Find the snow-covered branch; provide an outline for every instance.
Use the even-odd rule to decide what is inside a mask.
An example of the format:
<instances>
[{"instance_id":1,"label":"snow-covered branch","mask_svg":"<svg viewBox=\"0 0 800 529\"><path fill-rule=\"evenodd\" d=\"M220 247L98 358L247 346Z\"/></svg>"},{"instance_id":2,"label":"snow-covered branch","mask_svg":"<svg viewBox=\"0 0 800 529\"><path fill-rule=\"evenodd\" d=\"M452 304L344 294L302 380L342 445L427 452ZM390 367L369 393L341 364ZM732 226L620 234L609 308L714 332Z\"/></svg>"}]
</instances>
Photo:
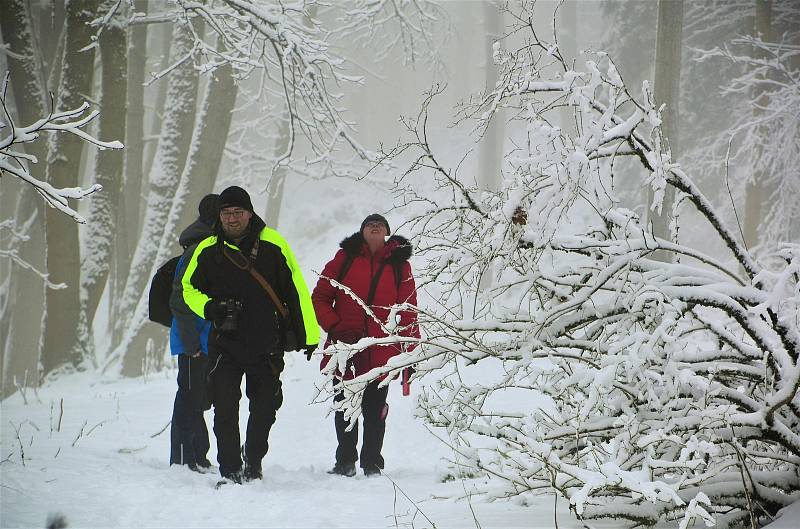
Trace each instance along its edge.
<instances>
[{"instance_id":1,"label":"snow-covered branch","mask_svg":"<svg viewBox=\"0 0 800 529\"><path fill-rule=\"evenodd\" d=\"M34 178L28 170L28 164L39 162L35 157L16 150L15 146L39 140L40 132L65 133L74 134L83 140L96 146L100 149L120 149L124 146L118 141L101 141L82 130L86 125L99 115L99 111L89 111L88 102L76 109L60 112L53 112L32 124L25 126L18 126L14 121L7 106L6 93L8 78L7 73L0 98L0 104L3 110L3 115L0 119L0 175L9 174L33 186L49 205L62 211L80 223L86 223L85 219L69 205L68 199L81 199L103 188L96 184L88 188L56 188L47 182Z\"/></svg>"}]
</instances>

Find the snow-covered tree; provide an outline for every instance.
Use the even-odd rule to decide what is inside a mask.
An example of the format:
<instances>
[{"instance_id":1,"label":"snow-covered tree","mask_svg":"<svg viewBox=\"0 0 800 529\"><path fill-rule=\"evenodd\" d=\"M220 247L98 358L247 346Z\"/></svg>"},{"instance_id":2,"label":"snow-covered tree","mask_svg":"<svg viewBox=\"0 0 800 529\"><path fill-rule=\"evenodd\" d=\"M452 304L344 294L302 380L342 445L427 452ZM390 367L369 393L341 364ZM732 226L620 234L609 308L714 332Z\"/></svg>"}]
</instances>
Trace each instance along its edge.
<instances>
[{"instance_id":1,"label":"snow-covered tree","mask_svg":"<svg viewBox=\"0 0 800 529\"><path fill-rule=\"evenodd\" d=\"M165 109L164 123L153 167L150 171L147 201L140 238L134 253L118 313L121 317L114 322L120 336L129 329L133 322L132 316L140 312L137 308L149 282L154 267L162 263L156 261L161 249L160 243L166 231L168 219L189 152L197 105L198 79L199 73L193 62L194 39L192 22L185 21L181 24L177 24L171 56L173 63L182 66L174 68L168 79L167 99ZM131 344L132 334L128 333L123 339L124 347L110 357L115 361L121 359ZM137 374L141 372L141 363L130 367L130 373ZM134 344L137 349L143 351L147 341L146 336L142 342ZM163 332L159 332L160 348L167 340Z\"/></svg>"},{"instance_id":2,"label":"snow-covered tree","mask_svg":"<svg viewBox=\"0 0 800 529\"><path fill-rule=\"evenodd\" d=\"M237 95L237 89L229 65L223 65L214 71L208 84L201 109L196 118L194 131L187 159L174 193L160 242L152 247L157 250L150 272L151 278L159 266L177 252L179 231L190 224L197 216L197 205L205 194L212 193L226 143L218 139L222 137L227 138ZM145 356L147 339L155 333L163 335L163 331L147 324L147 307L148 293L145 289L140 295L133 318L128 319L124 330L123 347L127 347L123 361L123 373L127 375L140 374ZM128 344L141 344L132 347Z\"/></svg>"},{"instance_id":3,"label":"snow-covered tree","mask_svg":"<svg viewBox=\"0 0 800 529\"><path fill-rule=\"evenodd\" d=\"M743 180L751 194L753 186L761 189L759 204L746 232L746 242L752 246L757 242L766 253L774 249L782 240L798 240L800 229L796 221L800 216L800 205L796 199L800 190L800 178L797 168L800 163L800 114L797 110L800 104L800 48L795 42L799 33L793 36L785 34L779 42L768 42L759 37L741 37L734 39L726 46L702 52L701 58L704 64L713 64L725 61L742 67L742 73L720 87L723 94L734 97L743 103L736 109L733 126L728 133L714 138L709 143L709 151L715 160L722 160L731 171L744 168ZM793 13L800 22L800 7ZM739 214L744 217L744 208L740 207ZM740 190L746 186L736 185Z\"/></svg>"},{"instance_id":4,"label":"snow-covered tree","mask_svg":"<svg viewBox=\"0 0 800 529\"><path fill-rule=\"evenodd\" d=\"M45 233L47 270L53 280L67 284L68 288L57 290L47 289L46 294L46 308L44 317L41 359L45 374L65 364L78 365L83 361L84 353L79 344L80 334L79 328L80 302L79 290L80 276L80 258L78 228L74 222L52 208L45 208ZM87 46L92 29L88 26L97 11L98 0L74 0L67 3L63 46L61 60L57 61L60 71L55 111L60 112L79 107L93 86L94 63L94 53L92 49L81 51ZM47 182L54 187L71 188L78 186L83 149L83 142L74 135L59 134L49 137L47 164Z\"/></svg>"},{"instance_id":5,"label":"snow-covered tree","mask_svg":"<svg viewBox=\"0 0 800 529\"><path fill-rule=\"evenodd\" d=\"M374 377L416 364L417 377L434 372L436 380L419 397L418 410L452 448L461 474L488 476L470 485L492 499L556 493L568 501L571 510L582 520L609 518L625 520L632 526L679 519L681 529L695 523L757 526L800 497L800 245L783 240L767 260L756 261L693 181L692 169L671 158L661 125L661 106L655 102L649 82L627 87L610 57L600 52L575 68L533 30L531 4L522 3L508 38L497 49L501 70L498 83L473 112L485 125L500 108L512 114L517 146L504 157L509 170L498 192L477 189L474 179L443 163L428 141L427 110L437 91L430 93L418 118L406 120L413 139L386 154L393 159L408 155L414 161L399 183L419 254L427 265L417 273L419 285L432 301L418 311L425 338L422 347L396 357L385 367L344 383L346 399L337 406L357 416L361 390ZM694 227L708 244L698 249L655 236L647 224L618 197L615 165L624 158L635 162L640 185L654 190L650 208L659 211L667 187L677 192L671 216L690 210L699 218ZM363 339L356 344L330 347L334 367L377 339ZM577 132L558 128L560 106L569 105L576 115ZM408 343L408 339L393 335L376 341ZM481 289L483 274L492 274L491 286ZM666 261L653 258L656 251L670 255ZM713 255L714 241L726 250Z\"/></svg>"},{"instance_id":6,"label":"snow-covered tree","mask_svg":"<svg viewBox=\"0 0 800 529\"><path fill-rule=\"evenodd\" d=\"M81 297L83 317L90 329L113 264L113 254L118 231L117 216L120 209L124 162L124 152L110 151L100 151L95 161L94 182L104 187L104 192L96 196L89 204L87 216L93 220L87 227L82 238L81 261L81 290L86 292ZM101 12L108 15L94 23L100 26L96 39L101 65L101 97L100 104L103 111L99 124L99 137L123 138L126 134L127 86L127 50L126 30L122 14L113 0L108 0L101 7Z\"/></svg>"},{"instance_id":7,"label":"snow-covered tree","mask_svg":"<svg viewBox=\"0 0 800 529\"><path fill-rule=\"evenodd\" d=\"M23 268L10 263L2 281L0 307L0 349L2 353L2 379L0 393L5 395L14 388L14 379L23 380L27 377L33 382L37 371L41 317L44 309L44 287L41 278ZM9 72L14 105L4 93L6 105L19 123L32 123L45 114L45 99L39 78L39 68L30 15L23 0L0 2L0 29L6 50L5 57ZM23 185L16 197L16 210L14 214L14 232L22 233L27 240L44 241L43 205L33 186ZM9 231L0 234L3 247L9 250L16 246L20 260L44 271L44 244L32 244L12 234L13 240L4 238ZM25 144L25 152L41 160L46 159L46 141ZM28 169L31 175L41 182L45 180L44 164L29 164ZM10 188L4 185L4 191Z\"/></svg>"},{"instance_id":8,"label":"snow-covered tree","mask_svg":"<svg viewBox=\"0 0 800 529\"><path fill-rule=\"evenodd\" d=\"M75 136L81 142L88 142L102 149L122 149L122 144L118 141L100 141L82 129L100 114L97 110L89 111L89 106L86 102L76 109L59 112L52 112L32 123L24 126L17 124L10 113L6 101L8 74L1 87L0 102L4 114L0 121L0 175L15 177L35 191L52 208L80 223L87 222L68 201L72 199L81 199L102 189L98 183L87 188L74 187L68 188L58 188L47 182L39 179L32 174L31 166L40 162L36 156L19 150L19 146L41 140L41 132L68 134ZM9 230L12 234L9 246L0 248L0 257L12 260L17 266L37 274L51 290L63 289L65 284L53 282L50 271L39 270L20 255L19 246L30 238L26 232L31 228L28 223L19 224L13 219L4 219L0 225L5 230ZM37 379L31 372L31 381Z\"/></svg>"}]
</instances>

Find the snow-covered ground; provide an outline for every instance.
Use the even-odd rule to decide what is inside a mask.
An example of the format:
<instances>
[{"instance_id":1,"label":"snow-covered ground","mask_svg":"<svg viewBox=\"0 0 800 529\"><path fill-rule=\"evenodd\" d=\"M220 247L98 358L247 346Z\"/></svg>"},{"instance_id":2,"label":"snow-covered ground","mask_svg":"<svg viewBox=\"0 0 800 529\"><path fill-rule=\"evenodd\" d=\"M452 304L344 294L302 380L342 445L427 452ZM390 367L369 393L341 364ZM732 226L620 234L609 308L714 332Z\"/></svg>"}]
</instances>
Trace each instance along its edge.
<instances>
[{"instance_id":1,"label":"snow-covered ground","mask_svg":"<svg viewBox=\"0 0 800 529\"><path fill-rule=\"evenodd\" d=\"M447 470L447 447L433 437L413 415L414 397L403 397L396 382L390 389L390 413L385 446L386 476L345 478L325 473L332 466L335 441L332 417L326 417L327 404L312 404L315 381L321 381L316 362L309 363L302 357L290 359L283 375L285 399L270 438L270 450L264 461L264 481L213 489L218 475L203 475L168 465L169 429L162 431L170 418L175 386L173 370L137 379L105 380L89 373L64 377L27 396L28 405L18 393L2 402L2 498L0 506L0 527L43 527L49 514L63 513L71 527L366 527L509 528L553 528L552 497L534 505L524 506L509 502L488 503L479 498L468 500L436 499L440 496L463 495L470 483L440 481ZM559 501L559 528L580 527ZM245 425L246 401L244 397L241 416ZM212 433L211 461L216 457ZM210 429L212 412L205 413Z\"/></svg>"},{"instance_id":2,"label":"snow-covered ground","mask_svg":"<svg viewBox=\"0 0 800 529\"><path fill-rule=\"evenodd\" d=\"M88 373L64 377L26 396L28 405L18 393L1 402L2 422L0 528L43 527L49 515L62 512L71 527L99 528L254 527L429 528L554 528L553 497L526 506L513 502L488 503L479 497L458 500L438 498L469 492L470 482L441 482L447 468L448 449L431 435L413 414L415 389L405 398L395 382L390 389L390 413L385 446L386 476L345 478L325 473L332 466L335 438L331 416L326 418L327 404L312 404L315 381L320 381L316 363L293 357L283 375L285 399L270 438L270 451L264 461L264 481L214 489L217 474L204 475L168 465L169 429L162 431L170 418L175 385L172 370L138 379L104 380ZM794 505L770 529L797 528L800 505ZM564 529L583 527L567 512L565 500L558 500L558 527ZM242 399L242 425L246 416L246 398ZM612 521L593 527L616 527ZM212 433L211 461L216 457ZM210 428L213 413L205 413Z\"/></svg>"}]
</instances>

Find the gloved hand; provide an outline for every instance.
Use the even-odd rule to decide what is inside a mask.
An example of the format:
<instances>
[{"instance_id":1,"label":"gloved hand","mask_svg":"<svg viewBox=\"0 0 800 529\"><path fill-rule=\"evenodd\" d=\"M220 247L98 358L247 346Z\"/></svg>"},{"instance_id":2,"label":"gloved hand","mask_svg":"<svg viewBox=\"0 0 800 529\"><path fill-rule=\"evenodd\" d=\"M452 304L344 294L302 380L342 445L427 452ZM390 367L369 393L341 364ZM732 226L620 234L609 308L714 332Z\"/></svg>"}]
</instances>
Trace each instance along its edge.
<instances>
[{"instance_id":1,"label":"gloved hand","mask_svg":"<svg viewBox=\"0 0 800 529\"><path fill-rule=\"evenodd\" d=\"M204 319L211 321L218 321L224 318L225 314L225 308L223 307L222 300L212 299L206 303L204 310Z\"/></svg>"},{"instance_id":2,"label":"gloved hand","mask_svg":"<svg viewBox=\"0 0 800 529\"><path fill-rule=\"evenodd\" d=\"M311 345L313 346L308 346L304 351L305 354L308 361L311 361L312 356L317 347L317 345Z\"/></svg>"},{"instance_id":3,"label":"gloved hand","mask_svg":"<svg viewBox=\"0 0 800 529\"><path fill-rule=\"evenodd\" d=\"M328 333L331 340L335 342L340 342L348 344L352 344L358 342L363 337L363 333L359 330L353 329L344 329L340 330L334 327Z\"/></svg>"}]
</instances>

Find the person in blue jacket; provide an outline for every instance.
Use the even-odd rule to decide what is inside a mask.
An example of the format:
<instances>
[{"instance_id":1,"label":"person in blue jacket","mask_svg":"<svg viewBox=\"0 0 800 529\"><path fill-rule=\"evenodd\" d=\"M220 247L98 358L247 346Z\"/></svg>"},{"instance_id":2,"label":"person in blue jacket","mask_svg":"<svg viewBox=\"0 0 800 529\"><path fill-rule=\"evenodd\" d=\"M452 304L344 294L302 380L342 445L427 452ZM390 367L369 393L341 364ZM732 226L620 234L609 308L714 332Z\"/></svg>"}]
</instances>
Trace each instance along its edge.
<instances>
[{"instance_id":1,"label":"person in blue jacket","mask_svg":"<svg viewBox=\"0 0 800 529\"><path fill-rule=\"evenodd\" d=\"M173 317L170 333L170 347L172 355L178 356L178 388L175 398L171 426L171 443L170 464L183 464L196 471L210 468L211 464L207 457L210 446L208 431L202 412L210 408L206 385L208 362L208 338L212 323L195 315L184 302L182 292L182 278L194 250L198 243L213 233L213 227L216 217L218 194L208 194L199 203L199 218L181 233L179 240L184 252L177 265L170 298L170 307Z\"/></svg>"}]
</instances>

